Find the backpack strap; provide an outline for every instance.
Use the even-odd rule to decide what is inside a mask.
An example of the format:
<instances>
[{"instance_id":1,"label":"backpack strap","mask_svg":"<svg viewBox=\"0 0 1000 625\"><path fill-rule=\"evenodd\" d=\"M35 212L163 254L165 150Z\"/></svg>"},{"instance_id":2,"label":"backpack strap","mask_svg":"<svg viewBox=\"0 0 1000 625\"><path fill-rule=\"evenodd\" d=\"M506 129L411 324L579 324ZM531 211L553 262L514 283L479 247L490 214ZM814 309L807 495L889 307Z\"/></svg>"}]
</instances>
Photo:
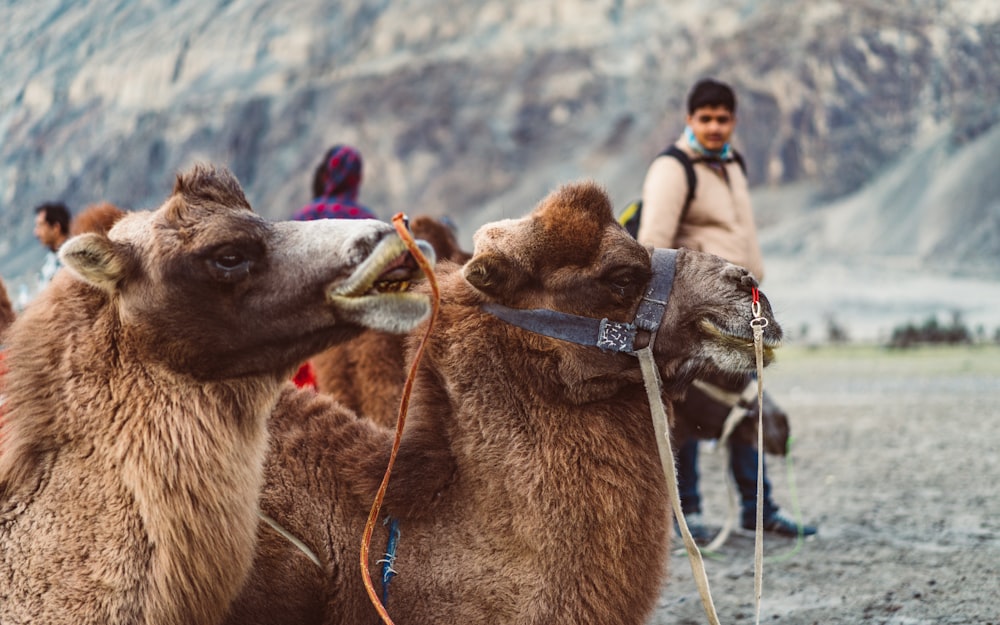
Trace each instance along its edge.
<instances>
[{"instance_id":1,"label":"backpack strap","mask_svg":"<svg viewBox=\"0 0 1000 625\"><path fill-rule=\"evenodd\" d=\"M687 182L687 193L680 217L680 221L683 221L689 205L693 199L697 181L692 162L688 155L675 145L672 144L656 156L668 156L674 158L680 162L684 169ZM637 199L628 204L618 220L634 238L637 238L643 203L642 199Z\"/></svg>"},{"instance_id":2,"label":"backpack strap","mask_svg":"<svg viewBox=\"0 0 1000 625\"><path fill-rule=\"evenodd\" d=\"M746 177L747 171L745 162L742 155L737 151L733 148L732 153L733 160L739 165L742 172Z\"/></svg>"},{"instance_id":3,"label":"backpack strap","mask_svg":"<svg viewBox=\"0 0 1000 625\"><path fill-rule=\"evenodd\" d=\"M674 158L680 162L685 172L687 183L687 193L680 217L679 221L683 221L686 215L688 208L694 197L697 182L697 178L694 169L692 160L686 153L674 144L671 144L668 148L661 152L658 156L666 156Z\"/></svg>"},{"instance_id":4,"label":"backpack strap","mask_svg":"<svg viewBox=\"0 0 1000 625\"><path fill-rule=\"evenodd\" d=\"M672 157L679 161L684 169L687 183L687 192L680 216L679 221L683 222L689 207L694 198L697 182L694 164L698 159L692 160L686 153L674 144L671 145L658 154L657 157L664 156ZM642 209L642 200L638 199L631 202L619 217L619 221L633 237L637 238ZM745 176L746 172L745 160L737 150L732 150L732 160L736 162Z\"/></svg>"},{"instance_id":5,"label":"backpack strap","mask_svg":"<svg viewBox=\"0 0 1000 625\"><path fill-rule=\"evenodd\" d=\"M680 217L680 221L684 220L687 210L694 198L697 183L697 179L693 164L703 159L696 158L692 160L687 153L680 149L674 143L667 148L657 156L667 156L675 158L681 163L684 168L687 181L687 193ZM733 148L732 153L732 160L738 164L745 177L746 175L746 167L745 162L741 154Z\"/></svg>"}]
</instances>

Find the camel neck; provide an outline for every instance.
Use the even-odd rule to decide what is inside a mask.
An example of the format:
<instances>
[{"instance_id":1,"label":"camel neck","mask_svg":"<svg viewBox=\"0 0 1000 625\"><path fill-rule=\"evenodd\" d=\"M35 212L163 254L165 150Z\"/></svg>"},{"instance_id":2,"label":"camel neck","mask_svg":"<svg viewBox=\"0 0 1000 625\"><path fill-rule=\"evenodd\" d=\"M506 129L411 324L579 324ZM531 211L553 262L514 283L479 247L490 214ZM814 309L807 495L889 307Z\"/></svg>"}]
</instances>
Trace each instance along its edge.
<instances>
[{"instance_id":1,"label":"camel neck","mask_svg":"<svg viewBox=\"0 0 1000 625\"><path fill-rule=\"evenodd\" d=\"M0 453L0 492L13 493L29 518L58 518L59 532L71 537L75 531L93 531L106 536L113 547L98 556L109 569L124 572L98 584L85 577L75 582L95 598L89 606L113 606L124 600L144 623L195 624L219 622L250 570L256 541L257 509L267 443L266 418L278 394L277 380L202 383L141 360L138 351L120 342L120 326L108 312L96 313L85 299L47 307L44 315L29 312L10 335L7 356L11 365L5 406L4 453ZM57 465L61 475L78 476L79 483L73 495L87 510L66 511L65 480L38 480ZM66 546L50 540L42 550L52 549L51 557L58 560ZM147 574L139 580L125 575L142 561ZM26 486L41 483L36 491Z\"/></svg>"}]
</instances>

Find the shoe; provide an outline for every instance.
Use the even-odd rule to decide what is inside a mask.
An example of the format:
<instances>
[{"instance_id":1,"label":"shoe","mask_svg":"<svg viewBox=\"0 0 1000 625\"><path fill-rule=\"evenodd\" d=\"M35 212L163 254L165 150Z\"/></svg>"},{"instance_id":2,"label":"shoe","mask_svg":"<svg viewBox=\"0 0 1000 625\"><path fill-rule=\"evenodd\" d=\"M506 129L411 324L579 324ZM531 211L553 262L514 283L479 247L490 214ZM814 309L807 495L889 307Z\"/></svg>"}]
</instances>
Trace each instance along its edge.
<instances>
[{"instance_id":1,"label":"shoe","mask_svg":"<svg viewBox=\"0 0 1000 625\"><path fill-rule=\"evenodd\" d=\"M701 513L688 513L684 517L692 537L696 543L700 545L707 544L712 539L712 533L705 523ZM676 534L678 537L682 536L679 525L675 518L674 525Z\"/></svg>"},{"instance_id":2,"label":"shoe","mask_svg":"<svg viewBox=\"0 0 1000 625\"><path fill-rule=\"evenodd\" d=\"M789 537L806 536L811 536L817 534L818 528L811 525L799 525L795 522L785 517L779 512L776 512L764 521L764 531L772 534ZM741 524L743 529L749 531L755 531L755 521Z\"/></svg>"}]
</instances>

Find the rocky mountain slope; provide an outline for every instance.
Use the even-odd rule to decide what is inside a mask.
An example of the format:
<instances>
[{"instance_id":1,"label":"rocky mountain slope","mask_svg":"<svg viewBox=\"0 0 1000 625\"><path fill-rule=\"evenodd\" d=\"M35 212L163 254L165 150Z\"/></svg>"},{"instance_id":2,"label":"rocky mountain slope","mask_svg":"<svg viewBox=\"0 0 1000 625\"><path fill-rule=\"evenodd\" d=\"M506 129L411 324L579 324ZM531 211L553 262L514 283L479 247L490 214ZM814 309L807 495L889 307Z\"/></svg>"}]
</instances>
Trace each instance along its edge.
<instances>
[{"instance_id":1,"label":"rocky mountain slope","mask_svg":"<svg viewBox=\"0 0 1000 625\"><path fill-rule=\"evenodd\" d=\"M748 158L768 254L828 259L889 256L939 271L988 272L1000 262L1000 222L995 157L1000 148L1000 8L991 0L909 0L892 3L861 0L727 0L709 5L663 0L545 0L537 2L422 0L272 3L265 0L100 0L39 0L0 4L0 275L18 280L39 264L42 251L31 235L31 207L47 199L62 198L75 209L103 199L131 209L157 205L169 191L175 171L201 159L228 165L238 175L258 212L281 219L307 200L312 169L323 150L334 142L351 142L363 151L367 164L362 199L386 219L398 211L453 216L466 240L483 221L523 214L554 185L583 177L597 179L621 206L638 193L647 161L681 130L685 91L695 79L709 74L733 83L741 97L739 145Z\"/></svg>"}]
</instances>

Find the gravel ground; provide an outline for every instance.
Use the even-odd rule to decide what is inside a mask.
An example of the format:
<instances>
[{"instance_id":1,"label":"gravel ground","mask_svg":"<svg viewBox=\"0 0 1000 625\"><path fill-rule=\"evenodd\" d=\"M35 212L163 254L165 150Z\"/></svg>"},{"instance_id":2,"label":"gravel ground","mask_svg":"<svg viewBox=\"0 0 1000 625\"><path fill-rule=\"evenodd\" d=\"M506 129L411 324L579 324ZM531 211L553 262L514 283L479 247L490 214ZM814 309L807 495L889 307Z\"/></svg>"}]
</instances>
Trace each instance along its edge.
<instances>
[{"instance_id":1,"label":"gravel ground","mask_svg":"<svg viewBox=\"0 0 1000 625\"><path fill-rule=\"evenodd\" d=\"M971 624L1000 625L1000 503L996 483L1000 475L1000 435L992 429L1000 414L1000 347L986 347L891 352L871 347L822 348L785 347L764 375L765 385L790 415L794 440L790 471L781 458L767 457L777 503L793 517L798 506L805 521L819 524L819 534L798 544L794 538L766 537L761 622L799 625L876 623L892 625ZM754 622L753 537L733 536L706 565L713 596L722 624ZM685 553L673 553L669 576L650 625L707 623ZM701 467L706 519L721 525L727 512L722 453L702 453Z\"/></svg>"}]
</instances>

